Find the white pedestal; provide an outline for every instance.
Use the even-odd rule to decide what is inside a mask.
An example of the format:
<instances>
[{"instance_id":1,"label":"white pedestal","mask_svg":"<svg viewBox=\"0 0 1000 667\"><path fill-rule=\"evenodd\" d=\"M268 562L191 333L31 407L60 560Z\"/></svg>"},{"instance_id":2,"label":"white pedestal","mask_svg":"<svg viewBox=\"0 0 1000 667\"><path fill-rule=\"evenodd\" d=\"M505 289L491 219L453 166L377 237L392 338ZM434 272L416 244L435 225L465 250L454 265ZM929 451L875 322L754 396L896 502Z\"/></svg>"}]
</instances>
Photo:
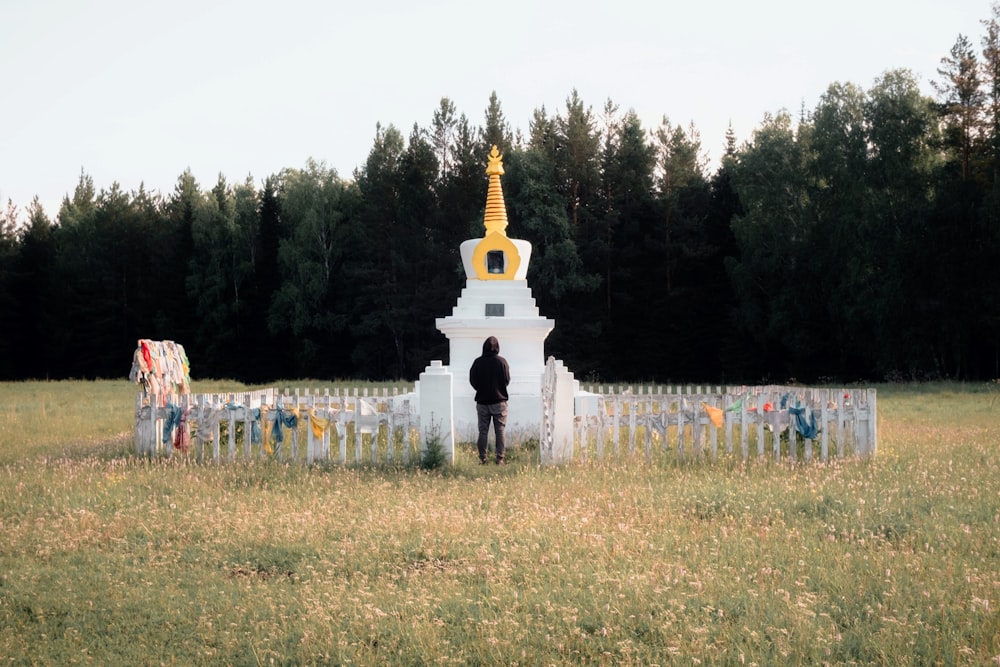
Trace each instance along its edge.
<instances>
[{"instance_id":1,"label":"white pedestal","mask_svg":"<svg viewBox=\"0 0 1000 667\"><path fill-rule=\"evenodd\" d=\"M421 452L422 456L427 442L435 437L439 439L447 462L453 465L455 461L455 448L453 409L453 376L440 360L434 360L420 376L419 384L420 392L419 410L422 434Z\"/></svg>"},{"instance_id":2,"label":"white pedestal","mask_svg":"<svg viewBox=\"0 0 1000 667\"><path fill-rule=\"evenodd\" d=\"M557 464L571 461L573 455L575 398L578 392L578 386L571 372L567 370L562 362L551 358L548 379L552 388L551 427L547 440L544 436L540 444L541 464Z\"/></svg>"}]
</instances>

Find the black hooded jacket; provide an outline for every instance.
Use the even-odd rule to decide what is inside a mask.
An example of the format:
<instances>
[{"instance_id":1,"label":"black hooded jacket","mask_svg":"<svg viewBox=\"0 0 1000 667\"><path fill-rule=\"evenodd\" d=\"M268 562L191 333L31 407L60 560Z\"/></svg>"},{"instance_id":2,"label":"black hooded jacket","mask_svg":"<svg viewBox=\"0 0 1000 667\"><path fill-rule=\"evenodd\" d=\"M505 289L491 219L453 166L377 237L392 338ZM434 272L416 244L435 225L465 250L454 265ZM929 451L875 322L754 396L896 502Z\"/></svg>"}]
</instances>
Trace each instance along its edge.
<instances>
[{"instance_id":1,"label":"black hooded jacket","mask_svg":"<svg viewBox=\"0 0 1000 667\"><path fill-rule=\"evenodd\" d=\"M470 370L470 383L475 390L475 402L481 404L495 404L508 400L507 386L510 382L510 372L508 362L499 353L499 343L496 337L490 336L484 342L482 355L474 361Z\"/></svg>"}]
</instances>

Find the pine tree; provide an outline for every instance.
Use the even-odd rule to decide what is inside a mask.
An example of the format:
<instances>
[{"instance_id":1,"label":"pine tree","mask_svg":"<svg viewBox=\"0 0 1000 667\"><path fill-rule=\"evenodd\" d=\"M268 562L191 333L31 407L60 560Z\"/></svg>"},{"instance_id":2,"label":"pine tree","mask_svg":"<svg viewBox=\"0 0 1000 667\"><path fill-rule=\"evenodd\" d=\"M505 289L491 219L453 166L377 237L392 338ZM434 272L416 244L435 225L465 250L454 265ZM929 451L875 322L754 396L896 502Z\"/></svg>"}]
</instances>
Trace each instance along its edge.
<instances>
[{"instance_id":1,"label":"pine tree","mask_svg":"<svg viewBox=\"0 0 1000 667\"><path fill-rule=\"evenodd\" d=\"M485 124L480 133L480 146L477 154L488 155L490 148L495 144L502 155L506 154L514 148L510 127L503 113L496 91L492 91L488 105L485 111Z\"/></svg>"},{"instance_id":2,"label":"pine tree","mask_svg":"<svg viewBox=\"0 0 1000 667\"><path fill-rule=\"evenodd\" d=\"M455 144L457 137L459 119L456 115L456 109L454 103L445 96L440 102L440 106L433 114L430 137L430 141L439 167L439 179L446 180L450 174L454 160Z\"/></svg>"},{"instance_id":3,"label":"pine tree","mask_svg":"<svg viewBox=\"0 0 1000 667\"><path fill-rule=\"evenodd\" d=\"M960 34L947 57L942 58L938 73L943 79L939 82L932 83L942 101L942 112L949 127L950 143L958 151L963 181L971 178L971 164L974 142L978 137L981 129L985 98L980 78L981 73L976 54L968 38Z\"/></svg>"},{"instance_id":4,"label":"pine tree","mask_svg":"<svg viewBox=\"0 0 1000 667\"><path fill-rule=\"evenodd\" d=\"M986 33L982 40L983 50L983 78L986 88L986 106L987 126L989 134L989 144L991 152L990 161L992 165L992 175L995 186L1000 188L1000 3L994 3L992 7L992 16L987 20L981 21L986 29Z\"/></svg>"}]
</instances>

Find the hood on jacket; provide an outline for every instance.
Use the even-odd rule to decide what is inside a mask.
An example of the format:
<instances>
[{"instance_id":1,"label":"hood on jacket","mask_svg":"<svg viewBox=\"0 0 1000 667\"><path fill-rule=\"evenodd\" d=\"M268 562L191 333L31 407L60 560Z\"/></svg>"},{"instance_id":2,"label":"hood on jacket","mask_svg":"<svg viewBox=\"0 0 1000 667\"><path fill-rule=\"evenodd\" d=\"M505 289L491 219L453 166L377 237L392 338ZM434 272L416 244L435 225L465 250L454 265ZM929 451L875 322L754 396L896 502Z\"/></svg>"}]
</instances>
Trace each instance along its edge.
<instances>
[{"instance_id":1,"label":"hood on jacket","mask_svg":"<svg viewBox=\"0 0 1000 667\"><path fill-rule=\"evenodd\" d=\"M483 343L483 356L497 356L499 353L499 343L497 338L493 336L489 336Z\"/></svg>"}]
</instances>

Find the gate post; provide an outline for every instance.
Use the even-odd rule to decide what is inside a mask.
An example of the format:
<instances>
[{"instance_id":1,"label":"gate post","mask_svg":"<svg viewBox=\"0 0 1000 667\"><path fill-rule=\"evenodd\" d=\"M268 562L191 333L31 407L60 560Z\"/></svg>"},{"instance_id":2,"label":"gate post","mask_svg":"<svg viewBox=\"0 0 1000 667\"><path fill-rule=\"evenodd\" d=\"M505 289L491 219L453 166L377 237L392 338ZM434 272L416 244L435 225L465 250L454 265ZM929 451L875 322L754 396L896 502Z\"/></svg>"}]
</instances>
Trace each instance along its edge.
<instances>
[{"instance_id":1,"label":"gate post","mask_svg":"<svg viewBox=\"0 0 1000 667\"><path fill-rule=\"evenodd\" d=\"M453 410L453 376L449 369L443 366L441 360L433 360L419 377L419 406L421 441L421 452L423 452L427 441L436 436L440 439L443 453L448 464L455 465L454 421Z\"/></svg>"}]
</instances>

